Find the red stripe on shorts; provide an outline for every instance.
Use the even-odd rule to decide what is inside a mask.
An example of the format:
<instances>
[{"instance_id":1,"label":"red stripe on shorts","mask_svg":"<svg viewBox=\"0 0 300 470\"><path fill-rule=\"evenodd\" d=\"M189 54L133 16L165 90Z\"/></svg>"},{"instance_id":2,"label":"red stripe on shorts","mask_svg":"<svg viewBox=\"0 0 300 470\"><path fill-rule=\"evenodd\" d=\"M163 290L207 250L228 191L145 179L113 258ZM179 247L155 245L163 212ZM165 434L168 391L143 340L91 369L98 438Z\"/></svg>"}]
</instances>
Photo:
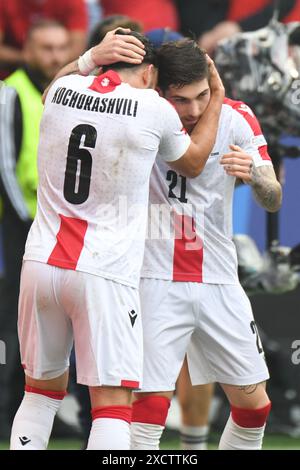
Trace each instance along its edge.
<instances>
[{"instance_id":1,"label":"red stripe on shorts","mask_svg":"<svg viewBox=\"0 0 300 470\"><path fill-rule=\"evenodd\" d=\"M200 237L197 235L194 224L194 220L192 217L184 215L180 215L174 212L174 218L175 236L174 245L173 268L173 280L183 282L187 281L194 282L203 282L203 243Z\"/></svg>"},{"instance_id":2,"label":"red stripe on shorts","mask_svg":"<svg viewBox=\"0 0 300 470\"><path fill-rule=\"evenodd\" d=\"M139 382L137 381L121 380L121 387L131 388L136 389L134 388L139 388Z\"/></svg>"},{"instance_id":3,"label":"red stripe on shorts","mask_svg":"<svg viewBox=\"0 0 300 470\"><path fill-rule=\"evenodd\" d=\"M79 219L67 217L59 214L61 221L60 229L56 237L57 238L57 242L47 262L48 264L67 269L75 270L84 245L84 239L87 229L88 224L87 221Z\"/></svg>"}]
</instances>

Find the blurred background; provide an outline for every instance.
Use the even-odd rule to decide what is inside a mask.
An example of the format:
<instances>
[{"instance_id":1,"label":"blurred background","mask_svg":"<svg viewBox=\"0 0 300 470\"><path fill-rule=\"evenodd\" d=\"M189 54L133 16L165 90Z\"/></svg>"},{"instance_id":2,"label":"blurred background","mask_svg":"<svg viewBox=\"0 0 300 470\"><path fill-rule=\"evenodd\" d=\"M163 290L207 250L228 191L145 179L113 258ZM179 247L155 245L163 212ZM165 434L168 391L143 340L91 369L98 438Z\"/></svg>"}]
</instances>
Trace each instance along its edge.
<instances>
[{"instance_id":1,"label":"blurred background","mask_svg":"<svg viewBox=\"0 0 300 470\"><path fill-rule=\"evenodd\" d=\"M0 294L0 449L7 448L11 422L23 394L23 373L20 365L16 327L18 290L22 256L26 237L35 212L37 180L36 159L39 120L42 112L41 95L59 69L65 64L76 58L92 45L100 41L109 30L121 26L144 32L158 45L165 41L176 39L180 34L191 37L215 59L225 83L228 97L244 100L254 109L263 126L284 192L283 206L278 216L268 216L252 199L250 188L243 185L236 188L233 213L234 229L239 254L241 281L249 294L256 320L259 326L271 375L268 388L273 407L266 433L265 448L300 448L300 355L294 356L296 340L300 348L300 329L298 273L299 259L297 246L300 242L300 113L289 93L299 77L300 67L299 43L300 0L249 0L245 2L232 0L0 0ZM89 423L89 405L84 387L77 387L74 372L70 384L70 395L66 398L54 428L51 448L83 448ZM211 430L209 448L216 448L217 436L224 427L229 410L218 387L211 405L209 418ZM163 446L170 449L179 448L180 407L174 398ZM16 91L4 96L4 82ZM283 41L280 48L275 45L278 38ZM275 56L286 47L286 55ZM277 20L287 26L278 27ZM245 76L250 78L245 86ZM287 59L292 59L292 67Z\"/></svg>"}]
</instances>

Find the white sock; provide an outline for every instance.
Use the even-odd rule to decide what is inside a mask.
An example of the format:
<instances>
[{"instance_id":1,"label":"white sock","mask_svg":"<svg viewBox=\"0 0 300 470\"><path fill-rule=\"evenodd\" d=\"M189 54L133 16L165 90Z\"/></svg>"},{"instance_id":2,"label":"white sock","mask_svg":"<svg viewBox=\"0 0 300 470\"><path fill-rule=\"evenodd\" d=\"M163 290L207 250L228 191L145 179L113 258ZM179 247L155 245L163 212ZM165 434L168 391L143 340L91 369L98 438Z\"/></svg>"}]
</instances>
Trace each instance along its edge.
<instances>
[{"instance_id":1,"label":"white sock","mask_svg":"<svg viewBox=\"0 0 300 470\"><path fill-rule=\"evenodd\" d=\"M130 424L126 421L121 419L109 418L98 418L93 420L92 426L88 442L87 450L130 450Z\"/></svg>"},{"instance_id":2,"label":"white sock","mask_svg":"<svg viewBox=\"0 0 300 470\"><path fill-rule=\"evenodd\" d=\"M209 432L209 426L188 426L182 425L180 429L180 443L181 449L186 450L207 450L207 444Z\"/></svg>"},{"instance_id":3,"label":"white sock","mask_svg":"<svg viewBox=\"0 0 300 470\"><path fill-rule=\"evenodd\" d=\"M238 426L232 419L231 415L230 415L220 440L219 446L219 450L259 450L262 448L262 444L264 433L265 426L258 428L247 428Z\"/></svg>"},{"instance_id":4,"label":"white sock","mask_svg":"<svg viewBox=\"0 0 300 470\"><path fill-rule=\"evenodd\" d=\"M20 406L15 416L11 432L10 449L13 450L45 450L47 447L53 424L54 418L63 400L50 398L44 395L36 393L25 392L25 394Z\"/></svg>"},{"instance_id":5,"label":"white sock","mask_svg":"<svg viewBox=\"0 0 300 470\"><path fill-rule=\"evenodd\" d=\"M153 424L135 422L131 422L131 450L158 450L159 448L160 441L164 428L164 426Z\"/></svg>"}]
</instances>

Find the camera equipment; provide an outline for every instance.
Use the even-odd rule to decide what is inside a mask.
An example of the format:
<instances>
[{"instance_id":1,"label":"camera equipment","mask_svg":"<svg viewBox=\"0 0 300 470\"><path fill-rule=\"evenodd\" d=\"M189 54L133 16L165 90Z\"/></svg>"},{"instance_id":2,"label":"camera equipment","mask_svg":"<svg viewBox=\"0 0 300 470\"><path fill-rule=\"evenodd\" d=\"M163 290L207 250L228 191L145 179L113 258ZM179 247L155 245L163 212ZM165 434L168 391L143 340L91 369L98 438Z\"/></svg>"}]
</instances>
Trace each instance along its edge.
<instances>
[{"instance_id":1,"label":"camera equipment","mask_svg":"<svg viewBox=\"0 0 300 470\"><path fill-rule=\"evenodd\" d=\"M275 170L278 174L282 156L295 157L300 156L300 139L282 139L282 135L300 137L300 22L283 24L278 21L280 0L275 0L274 5L274 14L272 19L266 27L253 32L242 32L220 42L216 50L215 61L225 86L227 96L235 100L242 100L253 109L259 120L268 142ZM299 246L292 249L279 246L279 230L278 213L267 213L267 231L268 249L263 258L259 253L253 240L245 236L239 236L235 237L239 261L239 272L242 284L249 293L262 292L280 293L292 290L297 286L298 276L295 271L300 271Z\"/></svg>"},{"instance_id":2,"label":"camera equipment","mask_svg":"<svg viewBox=\"0 0 300 470\"><path fill-rule=\"evenodd\" d=\"M297 286L299 282L299 276L295 270L299 270L299 266L296 266L295 258L298 256L297 262L299 262L299 247L296 256L295 249L291 250L289 247L273 246L262 255L259 251L253 239L246 235L239 234L233 237L237 252L239 276L240 281L248 295L262 293L279 294L294 290Z\"/></svg>"},{"instance_id":3,"label":"camera equipment","mask_svg":"<svg viewBox=\"0 0 300 470\"><path fill-rule=\"evenodd\" d=\"M238 33L235 37L221 41L216 51L215 61L224 83L227 94L233 99L245 101L254 110L271 145L277 143L282 134L300 136L300 73L300 23L292 23L285 25L278 22L274 16L268 26L253 32ZM300 156L300 150L298 146L291 149L289 156ZM287 148L283 146L280 153L286 156Z\"/></svg>"}]
</instances>

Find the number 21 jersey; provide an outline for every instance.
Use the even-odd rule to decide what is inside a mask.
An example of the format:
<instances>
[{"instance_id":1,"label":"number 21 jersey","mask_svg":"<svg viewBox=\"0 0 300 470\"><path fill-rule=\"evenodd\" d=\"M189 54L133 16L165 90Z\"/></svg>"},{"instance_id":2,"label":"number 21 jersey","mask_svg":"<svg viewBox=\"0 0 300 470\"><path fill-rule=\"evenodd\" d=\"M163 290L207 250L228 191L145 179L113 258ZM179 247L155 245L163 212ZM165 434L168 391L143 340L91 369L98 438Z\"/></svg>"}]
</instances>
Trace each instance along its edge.
<instances>
[{"instance_id":1,"label":"number 21 jersey","mask_svg":"<svg viewBox=\"0 0 300 470\"><path fill-rule=\"evenodd\" d=\"M257 120L251 109L243 103L226 98L222 107L215 145L201 174L193 179L188 179L172 170L162 160L158 158L154 166L150 182L150 201L148 238L146 245L142 277L180 281L219 284L238 284L236 249L232 239L232 206L235 178L226 174L220 162L222 155L230 152L230 144L238 145L252 157L255 167L273 166L267 150L267 144ZM169 223L166 209L167 205L171 214ZM159 208L161 213L159 219L155 207ZM157 219L161 227L157 230Z\"/></svg>"}]
</instances>

